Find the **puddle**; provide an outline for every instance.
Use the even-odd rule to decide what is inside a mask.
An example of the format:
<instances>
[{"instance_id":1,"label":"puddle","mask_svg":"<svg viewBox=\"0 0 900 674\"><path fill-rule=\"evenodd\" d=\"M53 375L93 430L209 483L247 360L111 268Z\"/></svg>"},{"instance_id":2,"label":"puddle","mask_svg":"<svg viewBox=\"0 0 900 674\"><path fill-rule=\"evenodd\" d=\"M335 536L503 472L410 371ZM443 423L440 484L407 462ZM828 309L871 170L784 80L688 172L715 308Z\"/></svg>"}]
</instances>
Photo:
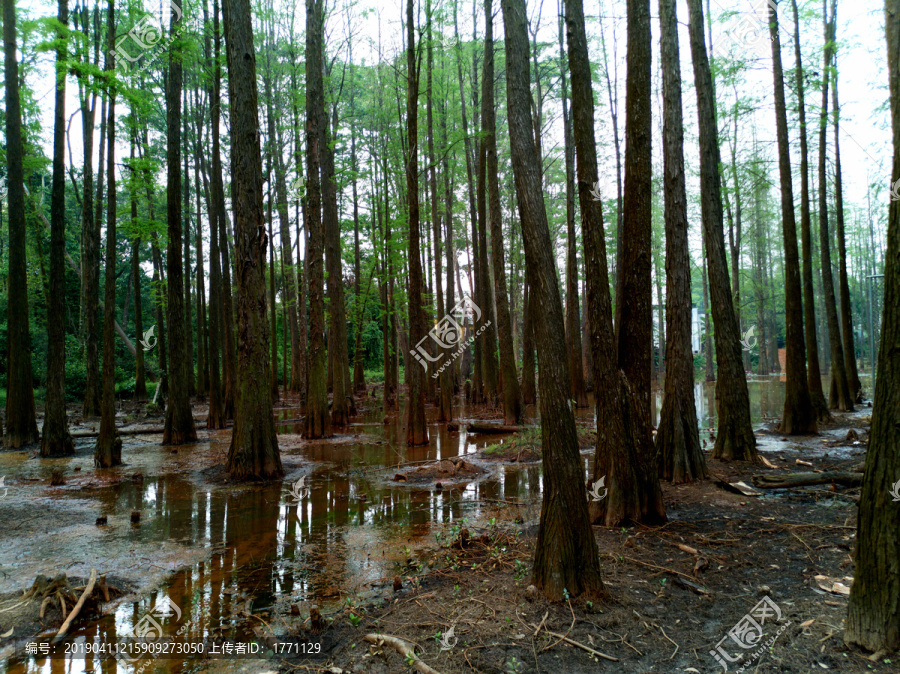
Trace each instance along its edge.
<instances>
[{"instance_id":1,"label":"puddle","mask_svg":"<svg viewBox=\"0 0 900 674\"><path fill-rule=\"evenodd\" d=\"M91 568L134 583L139 590L100 619L72 631L68 641L79 645L111 640L129 632L166 597L181 613L160 621L163 634L196 641L216 637L251 638L255 635L240 633L236 616L273 607L285 608L317 602L325 615L349 596L371 597L379 593L417 548L435 544L435 534L466 518L476 520L495 501L526 501L525 520L538 517L541 488L541 466L489 466L489 477L461 486L437 490L387 482L399 465L471 455L502 438L451 433L433 421L434 409L428 409L430 445L408 449L403 442L400 412L385 417L380 406L363 413L335 439L312 444L299 441L301 411L295 407L275 410L286 474L284 482L262 486L217 485L206 480L200 471L224 460L231 432L201 433L201 443L176 450L159 445L159 436L124 437L124 469L94 472L91 454L93 440L80 440L75 458L39 461L33 452L0 452L0 475L6 475L9 492L1 507L21 520L22 536L6 536L0 558L0 593L28 587L38 573L88 577ZM108 674L135 670L111 660L60 660L18 655L8 659L2 671L10 673L103 671ZM752 418L756 427L781 414L784 384L776 377L749 379ZM715 426L714 385L696 384L699 423L703 430ZM198 658L154 660L149 671L186 672L199 665ZM50 470L59 465L66 467L67 486L48 488ZM653 415L659 417L662 389L655 391ZM593 408L577 411L580 421L592 421ZM139 527L129 523L132 510L142 513ZM96 527L94 520L105 513L109 525ZM36 523L48 523L44 532L28 519L37 513ZM110 486L102 480L127 478ZM586 472L591 456L581 455ZM144 474L141 480L130 479L135 472Z\"/></svg>"}]
</instances>

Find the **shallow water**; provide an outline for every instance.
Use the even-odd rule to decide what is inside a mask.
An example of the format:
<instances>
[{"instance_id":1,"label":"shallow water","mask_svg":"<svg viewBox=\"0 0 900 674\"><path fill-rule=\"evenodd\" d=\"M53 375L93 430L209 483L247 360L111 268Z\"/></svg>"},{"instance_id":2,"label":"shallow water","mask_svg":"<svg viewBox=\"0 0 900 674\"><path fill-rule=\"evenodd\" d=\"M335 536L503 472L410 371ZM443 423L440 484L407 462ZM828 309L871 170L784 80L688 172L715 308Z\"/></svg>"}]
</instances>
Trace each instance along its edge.
<instances>
[{"instance_id":1,"label":"shallow water","mask_svg":"<svg viewBox=\"0 0 900 674\"><path fill-rule=\"evenodd\" d=\"M141 599L118 604L113 613L71 632L70 642L78 644L113 640L129 632L166 597L178 609L160 624L163 634L194 640L220 636L248 639L254 635L239 632L237 616L276 606L284 610L291 604L318 603L325 615L348 597L364 600L379 596L420 547L429 546L447 525L480 518L494 501L528 502L519 514L526 520L537 518L542 477L539 466L492 467L492 475L464 486L438 490L388 483L399 464L468 455L500 439L450 434L429 415L430 445L414 448L404 447L399 413L384 416L380 406L363 414L338 439L320 443L284 443L283 458L287 475L283 482L264 486L224 486L211 483L191 469L190 446L177 451L139 437L125 441L123 475L142 470L143 482L127 481L88 492L74 488L27 501L29 506L59 509L61 530L13 541L0 555L4 591L29 585L36 573L64 570L70 575L87 576L92 566L113 576L142 581ZM21 478L38 477L44 489L52 465L81 466L85 476L93 472L89 455L80 449L75 459L41 461L24 452L0 453L0 473ZM50 660L39 655L9 658L5 672L134 671L112 660ZM754 427L781 415L784 385L778 377L752 378L748 382ZM700 429L715 427L714 385L700 383L695 389ZM198 666L197 659L154 660L149 671L180 671ZM209 436L209 448L225 454L231 431L223 431ZM300 432L298 424L281 423L276 427L285 439ZM300 418L300 410L287 408L276 411L278 421ZM102 529L92 524L96 513L109 513L110 526ZM658 417L662 395L661 387L653 396L653 417ZM127 524L130 511L141 511L141 526ZM580 418L591 419L593 411L578 410ZM590 457L581 457L587 471ZM207 449L201 442L193 451ZM456 413L465 419L465 408Z\"/></svg>"}]
</instances>

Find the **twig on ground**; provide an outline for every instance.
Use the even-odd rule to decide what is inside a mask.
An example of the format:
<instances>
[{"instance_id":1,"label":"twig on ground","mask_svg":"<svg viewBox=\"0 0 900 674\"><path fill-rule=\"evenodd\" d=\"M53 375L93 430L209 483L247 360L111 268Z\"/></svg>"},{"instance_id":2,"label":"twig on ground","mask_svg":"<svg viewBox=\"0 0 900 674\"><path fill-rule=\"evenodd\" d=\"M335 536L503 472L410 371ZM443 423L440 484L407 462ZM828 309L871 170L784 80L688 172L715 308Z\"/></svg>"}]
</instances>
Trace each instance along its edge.
<instances>
[{"instance_id":1,"label":"twig on ground","mask_svg":"<svg viewBox=\"0 0 900 674\"><path fill-rule=\"evenodd\" d=\"M440 674L416 656L413 650L408 643L397 637L376 633L364 635L364 640L377 646L388 645L395 649L408 661L412 661L412 666L422 674Z\"/></svg>"}]
</instances>

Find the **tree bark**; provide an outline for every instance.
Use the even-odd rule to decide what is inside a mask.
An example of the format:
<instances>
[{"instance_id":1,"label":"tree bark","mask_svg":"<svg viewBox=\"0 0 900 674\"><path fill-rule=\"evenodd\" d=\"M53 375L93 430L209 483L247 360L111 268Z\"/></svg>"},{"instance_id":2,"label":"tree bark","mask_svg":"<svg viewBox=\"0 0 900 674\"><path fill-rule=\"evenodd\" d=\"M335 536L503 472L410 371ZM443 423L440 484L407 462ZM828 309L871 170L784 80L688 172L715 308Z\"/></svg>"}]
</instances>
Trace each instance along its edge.
<instances>
[{"instance_id":1,"label":"tree bark","mask_svg":"<svg viewBox=\"0 0 900 674\"><path fill-rule=\"evenodd\" d=\"M320 171L320 144L324 135L318 127L324 123L324 91L322 77L323 65L322 60L324 20L322 0L306 0L307 14L306 59L307 107L307 225L309 240L306 254L307 258L308 290L310 307L309 328L309 354L305 436L311 439L331 436L331 417L328 410L327 389L327 357L324 339L325 321L323 292L324 288L323 251L325 238L322 219Z\"/></svg>"},{"instance_id":2,"label":"tree bark","mask_svg":"<svg viewBox=\"0 0 900 674\"><path fill-rule=\"evenodd\" d=\"M96 208L98 212L95 217L93 174L94 122L97 94L90 77L83 76L85 81L81 104L84 157L83 176L81 284L82 331L85 349L84 353L86 374L85 391L82 412L84 418L100 416L101 390L99 360L99 329L98 320L100 241L99 196ZM99 69L100 33L100 13L98 7L94 14L94 63ZM98 173L98 183L102 186L103 164L103 137L100 142ZM106 92L102 94L100 130L105 130ZM87 5L82 8L85 37L87 37ZM85 59L90 64L90 57L86 55Z\"/></svg>"},{"instance_id":3,"label":"tree bark","mask_svg":"<svg viewBox=\"0 0 900 674\"><path fill-rule=\"evenodd\" d=\"M855 402L861 402L861 384L858 372L854 339L851 302L848 277L844 218L842 176L839 141L839 128L840 112L837 87L838 79L836 56L832 78L833 126L835 142L835 212L836 234L838 247L840 307L841 311L841 330L846 372L851 400Z\"/></svg>"},{"instance_id":4,"label":"tree bark","mask_svg":"<svg viewBox=\"0 0 900 674\"><path fill-rule=\"evenodd\" d=\"M723 216L719 167L720 162L712 80L704 37L702 8L700 0L688 0L690 41L698 104L701 177L701 204L704 240L708 257L708 267L718 374L716 392L718 427L713 457L724 460L744 460L757 461L756 444L750 420L749 400L746 379L742 364L740 339L729 281L723 231Z\"/></svg>"},{"instance_id":5,"label":"tree bark","mask_svg":"<svg viewBox=\"0 0 900 674\"><path fill-rule=\"evenodd\" d=\"M826 0L823 0L824 37L822 91L822 103L820 115L818 175L819 189L818 199L819 207L819 238L823 291L831 356L831 382L829 398L829 406L840 411L852 411L854 398L850 393L837 312L831 259L826 167L827 159L827 140L828 90L832 57L834 48L834 27L836 3L832 0L832 18L828 19Z\"/></svg>"},{"instance_id":6,"label":"tree bark","mask_svg":"<svg viewBox=\"0 0 900 674\"><path fill-rule=\"evenodd\" d=\"M700 443L694 391L694 377L691 321L692 317L691 280L683 141L682 96L676 10L676 0L659 0L661 35L661 62L663 77L663 121L666 261L666 367L663 402L655 448L660 458L660 476L676 484L707 478L709 474Z\"/></svg>"},{"instance_id":7,"label":"tree bark","mask_svg":"<svg viewBox=\"0 0 900 674\"><path fill-rule=\"evenodd\" d=\"M31 342L29 326L26 255L26 227L24 205L23 143L21 127L22 122L19 89L18 64L16 60L17 42L15 4L12 0L3 0L3 18L5 73L8 211L9 215L9 262L8 295L10 299L7 319L9 348L7 366L7 385L5 446L12 450L38 441L31 363Z\"/></svg>"},{"instance_id":8,"label":"tree bark","mask_svg":"<svg viewBox=\"0 0 900 674\"><path fill-rule=\"evenodd\" d=\"M65 70L67 42L64 30L68 23L68 9L67 0L58 0L58 21L63 28L57 38L59 42L56 57L56 74L55 111L53 133L53 164L51 200L50 287L47 324L48 344L46 394L40 453L41 457L58 456L74 455L74 446L69 433L65 402L65 323L62 319L66 312L64 252L65 253Z\"/></svg>"},{"instance_id":9,"label":"tree bark","mask_svg":"<svg viewBox=\"0 0 900 674\"><path fill-rule=\"evenodd\" d=\"M110 86L108 91L107 148L107 227L104 296L103 357L103 378L100 431L94 451L94 464L100 468L110 468L121 464L121 439L117 436L115 424L115 332L114 327L116 286L116 190L115 167L115 88ZM109 29L105 71L112 71L115 67L114 49L115 31ZM108 26L114 26L114 0L108 0L107 18Z\"/></svg>"},{"instance_id":10,"label":"tree bark","mask_svg":"<svg viewBox=\"0 0 900 674\"><path fill-rule=\"evenodd\" d=\"M212 176L219 233L219 249L221 254L220 269L222 284L218 296L221 300L220 314L220 330L223 337L224 405L224 414L226 419L233 419L235 414L236 362L234 319L232 296L231 269L227 231L229 222L225 207L223 176L221 161L219 125L213 124L211 131L213 139ZM211 102L211 108L219 118L221 107L221 63L220 54L222 34L219 29L218 10L220 0L214 0L214 44L215 68L213 79L213 98Z\"/></svg>"},{"instance_id":11,"label":"tree bark","mask_svg":"<svg viewBox=\"0 0 900 674\"><path fill-rule=\"evenodd\" d=\"M797 90L800 146L801 210L801 241L804 329L807 363L808 388L816 421L826 421L830 417L822 386L817 337L812 264L811 237L811 214L809 190L808 151L808 142L805 106L805 86L799 32L799 19L797 0L792 0L794 19L795 67L795 86Z\"/></svg>"},{"instance_id":12,"label":"tree bark","mask_svg":"<svg viewBox=\"0 0 900 674\"><path fill-rule=\"evenodd\" d=\"M406 183L408 216L409 314L409 347L416 345L426 336L421 294L423 283L420 256L420 222L419 211L417 146L418 140L417 122L418 80L418 66L416 56L414 1L406 0L407 52L407 132ZM407 446L414 446L429 443L425 415L425 392L424 371L417 361L405 358L409 387L406 415ZM416 354L410 347L407 352L415 358Z\"/></svg>"},{"instance_id":13,"label":"tree bark","mask_svg":"<svg viewBox=\"0 0 900 674\"><path fill-rule=\"evenodd\" d=\"M181 114L183 75L182 55L177 37L170 49L167 88L167 190L166 194L167 212L167 319L169 331L169 395L166 408L165 427L162 440L163 445L177 445L197 440L197 434L190 405L188 368L192 366L188 360L184 298L184 268L182 262L182 233ZM174 36L180 28L175 12L171 12L170 31ZM110 198L114 200L114 192Z\"/></svg>"},{"instance_id":14,"label":"tree bark","mask_svg":"<svg viewBox=\"0 0 900 674\"><path fill-rule=\"evenodd\" d=\"M900 404L900 270L900 200L891 200L889 208L884 277L884 307L876 377L871 430L858 516L854 582L851 588L846 629L844 639L846 643L859 645L871 651L896 651L900 646L900 573L897 568L900 557L900 505L891 498L900 469L900 426L897 421ZM900 182L900 0L886 0L885 8L893 147L891 184Z\"/></svg>"},{"instance_id":15,"label":"tree bark","mask_svg":"<svg viewBox=\"0 0 900 674\"><path fill-rule=\"evenodd\" d=\"M607 260L601 202L593 197L592 191L598 180L591 77L583 10L580 0L570 0L566 6L568 54L572 88L573 133L577 162L576 167L585 251L588 299L587 304L590 327L597 424L597 441L593 469L593 481L608 478L609 498L591 502L589 512L591 521L613 526L626 522L658 523L666 520L650 427L641 402L625 375L618 367L608 277ZM649 381L649 370L644 374Z\"/></svg>"},{"instance_id":16,"label":"tree bark","mask_svg":"<svg viewBox=\"0 0 900 674\"><path fill-rule=\"evenodd\" d=\"M565 309L566 337L570 378L572 385L572 398L578 407L583 408L588 406L582 358L582 342L579 299L578 292L577 247L575 220L575 202L576 196L574 158L575 153L571 114L568 108L568 88L565 58L564 33L564 18L561 14L559 21L560 77L564 132L566 185L566 214L567 236L566 259L566 298Z\"/></svg>"},{"instance_id":17,"label":"tree bark","mask_svg":"<svg viewBox=\"0 0 900 674\"><path fill-rule=\"evenodd\" d=\"M226 427L225 396L221 374L220 357L223 351L222 346L224 316L222 308L224 290L222 286L219 215L217 190L221 189L221 180L216 180L216 168L221 178L221 167L217 165L220 154L220 141L219 134L221 109L218 95L219 91L218 58L215 63L213 81L210 85L210 105L213 166L209 197L208 210L210 233L210 278L209 349L208 353L209 385L207 429L221 429ZM219 0L213 0L213 30L216 37L216 56L219 51ZM208 56L208 37L205 42ZM221 245L227 245L227 241L223 241Z\"/></svg>"},{"instance_id":18,"label":"tree bark","mask_svg":"<svg viewBox=\"0 0 900 674\"><path fill-rule=\"evenodd\" d=\"M649 0L628 0L627 25L626 137L622 239L618 242L622 249L622 268L617 270L619 281L616 290L616 317L615 324L618 366L622 369L639 400L638 412L650 424L650 384L652 332L651 247L652 224L651 203L652 184L651 129L651 38Z\"/></svg>"},{"instance_id":19,"label":"tree bark","mask_svg":"<svg viewBox=\"0 0 900 674\"><path fill-rule=\"evenodd\" d=\"M502 0L505 34L507 103L511 156L526 259L526 270L534 295L532 299L542 310L542 320L536 322L535 329L540 367L542 457L544 469L543 501L531 581L553 601L562 601L565 595L600 595L605 592L600 573L596 543L589 521L573 411L569 404L571 387L568 376L563 313L541 185L540 165L537 161L531 111L525 0Z\"/></svg>"},{"instance_id":20,"label":"tree bark","mask_svg":"<svg viewBox=\"0 0 900 674\"><path fill-rule=\"evenodd\" d=\"M486 132L483 142L486 149L488 197L491 229L491 253L495 290L497 324L499 336L499 351L502 380L502 392L504 423L512 425L520 423L524 414L514 355L510 314L506 283L501 210L494 96L494 56L492 0L484 0L486 33L485 40L483 99L484 103L483 126ZM482 334L487 335L492 332L490 328ZM583 391L583 376L580 384Z\"/></svg>"},{"instance_id":21,"label":"tree bark","mask_svg":"<svg viewBox=\"0 0 900 674\"><path fill-rule=\"evenodd\" d=\"M785 320L786 376L784 409L779 429L782 434L805 434L817 432L816 416L808 388L802 318L803 314L799 256L798 252L788 135L780 41L776 14L772 13L768 18L773 62L774 92L779 163L785 276Z\"/></svg>"},{"instance_id":22,"label":"tree bark","mask_svg":"<svg viewBox=\"0 0 900 674\"><path fill-rule=\"evenodd\" d=\"M268 372L268 352L269 328L266 318L265 277L264 273L267 239L263 225L262 190L262 172L259 136L256 64L249 0L226 0L224 4L224 21L229 78L230 134L232 153L232 179L238 288L238 324L239 328L235 422L225 468L232 479L277 479L284 475L278 448Z\"/></svg>"}]
</instances>

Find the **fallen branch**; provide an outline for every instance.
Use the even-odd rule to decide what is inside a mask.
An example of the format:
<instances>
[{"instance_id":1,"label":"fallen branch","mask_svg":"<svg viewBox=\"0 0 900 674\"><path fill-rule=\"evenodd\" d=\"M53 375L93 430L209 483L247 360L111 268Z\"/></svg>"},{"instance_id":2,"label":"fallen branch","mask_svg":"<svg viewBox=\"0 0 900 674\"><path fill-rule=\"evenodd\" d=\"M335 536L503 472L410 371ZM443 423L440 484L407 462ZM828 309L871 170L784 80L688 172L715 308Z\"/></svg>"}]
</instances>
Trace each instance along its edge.
<instances>
[{"instance_id":1,"label":"fallen branch","mask_svg":"<svg viewBox=\"0 0 900 674\"><path fill-rule=\"evenodd\" d=\"M751 480L757 488L780 488L835 483L847 486L860 486L863 481L863 474L855 472L833 471L819 473L795 473L783 475L770 474L753 476Z\"/></svg>"},{"instance_id":2,"label":"fallen branch","mask_svg":"<svg viewBox=\"0 0 900 674\"><path fill-rule=\"evenodd\" d=\"M618 663L619 659L595 650L585 645L566 636L551 631L545 628L544 631L551 636L559 638L560 640L582 649L596 656L611 661Z\"/></svg>"},{"instance_id":3,"label":"fallen branch","mask_svg":"<svg viewBox=\"0 0 900 674\"><path fill-rule=\"evenodd\" d=\"M78 615L82 608L87 598L93 590L97 577L97 573L96 569L92 569L89 581L84 591L78 601L52 641L55 643L61 640L65 635L74 620Z\"/></svg>"},{"instance_id":4,"label":"fallen branch","mask_svg":"<svg viewBox=\"0 0 900 674\"><path fill-rule=\"evenodd\" d=\"M377 633L373 634L367 634L363 640L378 646L387 644L396 650L408 661L412 661L412 666L422 674L440 674L438 671L432 668L416 656L413 650L408 643L397 637Z\"/></svg>"}]
</instances>

